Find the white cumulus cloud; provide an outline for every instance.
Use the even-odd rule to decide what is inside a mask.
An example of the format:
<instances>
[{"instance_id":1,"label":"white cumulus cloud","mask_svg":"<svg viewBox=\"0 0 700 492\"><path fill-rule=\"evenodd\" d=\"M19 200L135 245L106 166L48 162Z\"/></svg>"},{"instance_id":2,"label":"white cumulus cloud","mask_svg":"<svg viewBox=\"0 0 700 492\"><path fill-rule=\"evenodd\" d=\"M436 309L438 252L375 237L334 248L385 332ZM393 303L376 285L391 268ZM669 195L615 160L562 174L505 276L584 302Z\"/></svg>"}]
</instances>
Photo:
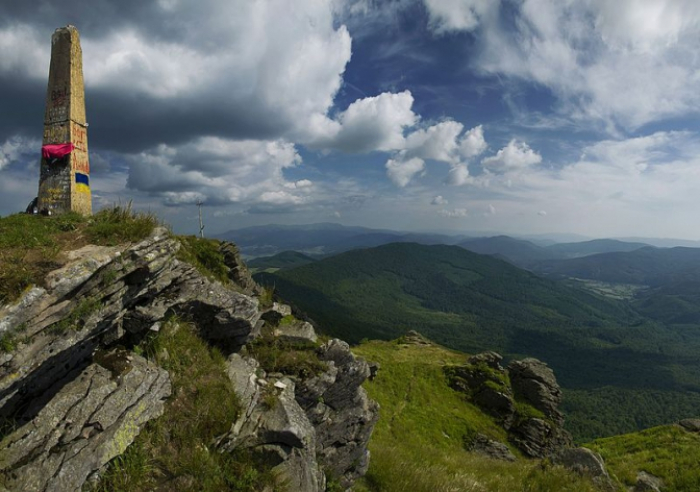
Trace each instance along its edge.
<instances>
[{"instance_id":1,"label":"white cumulus cloud","mask_svg":"<svg viewBox=\"0 0 700 492\"><path fill-rule=\"evenodd\" d=\"M448 204L448 200L443 197L439 195L433 198L430 203L433 205L443 206Z\"/></svg>"},{"instance_id":2,"label":"white cumulus cloud","mask_svg":"<svg viewBox=\"0 0 700 492\"><path fill-rule=\"evenodd\" d=\"M35 154L38 163L38 161L40 154L41 144L38 140L26 138L21 136L13 136L0 145L0 171L11 163L18 160L21 156Z\"/></svg>"},{"instance_id":3,"label":"white cumulus cloud","mask_svg":"<svg viewBox=\"0 0 700 492\"><path fill-rule=\"evenodd\" d=\"M425 164L423 160L418 158L413 158L406 161L391 159L388 160L386 164L387 175L392 182L397 186L403 188L410 182L414 175L424 170Z\"/></svg>"},{"instance_id":4,"label":"white cumulus cloud","mask_svg":"<svg viewBox=\"0 0 700 492\"><path fill-rule=\"evenodd\" d=\"M509 142L507 146L498 151L495 156L488 157L482 160L482 165L487 169L499 173L524 169L541 162L542 157L525 143L514 139Z\"/></svg>"},{"instance_id":5,"label":"white cumulus cloud","mask_svg":"<svg viewBox=\"0 0 700 492\"><path fill-rule=\"evenodd\" d=\"M157 197L164 197L166 204L191 203L199 199L213 204L244 203L301 204L307 199L304 193L313 188L310 180L287 181L282 173L284 169L298 165L302 161L293 144L281 141L238 141L212 137L204 137L179 146L162 145L128 157L130 164L127 186L131 189L142 191Z\"/></svg>"},{"instance_id":6,"label":"white cumulus cloud","mask_svg":"<svg viewBox=\"0 0 700 492\"><path fill-rule=\"evenodd\" d=\"M406 139L405 151L410 155L426 159L431 159L446 162L452 162L457 158L458 146L457 139L463 129L463 124L453 121L445 121L424 129L417 130L410 134Z\"/></svg>"},{"instance_id":7,"label":"white cumulus cloud","mask_svg":"<svg viewBox=\"0 0 700 492\"><path fill-rule=\"evenodd\" d=\"M301 138L314 147L329 147L353 153L369 152L374 150L389 151L403 149L405 145L404 134L404 129L413 126L419 118L412 110L414 100L412 94L408 90L400 93L383 93L377 96L360 99L354 102L334 120L317 121L315 128L316 134L307 134Z\"/></svg>"},{"instance_id":8,"label":"white cumulus cloud","mask_svg":"<svg viewBox=\"0 0 700 492\"><path fill-rule=\"evenodd\" d=\"M698 113L700 109L700 94L697 90L700 70L700 59L696 55L700 34L700 3L692 0L575 0L524 0L514 4L512 27L505 28L494 21L481 32L481 51L475 59L475 66L486 73L512 77L549 88L558 100L557 111L574 120L590 122L615 134L621 129L630 131L656 120Z\"/></svg>"},{"instance_id":9,"label":"white cumulus cloud","mask_svg":"<svg viewBox=\"0 0 700 492\"><path fill-rule=\"evenodd\" d=\"M447 178L445 179L445 183L454 186L461 186L473 182L473 178L470 176L469 171L466 165L460 164L452 167L449 172Z\"/></svg>"},{"instance_id":10,"label":"white cumulus cloud","mask_svg":"<svg viewBox=\"0 0 700 492\"><path fill-rule=\"evenodd\" d=\"M461 156L467 159L480 155L487 149L487 143L485 141L482 124L467 131L460 141L459 148Z\"/></svg>"},{"instance_id":11,"label":"white cumulus cloud","mask_svg":"<svg viewBox=\"0 0 700 492\"><path fill-rule=\"evenodd\" d=\"M435 32L439 34L455 31L470 31L476 28L479 24L480 18L486 15L490 12L498 8L499 0L423 0L429 16L429 27Z\"/></svg>"}]
</instances>

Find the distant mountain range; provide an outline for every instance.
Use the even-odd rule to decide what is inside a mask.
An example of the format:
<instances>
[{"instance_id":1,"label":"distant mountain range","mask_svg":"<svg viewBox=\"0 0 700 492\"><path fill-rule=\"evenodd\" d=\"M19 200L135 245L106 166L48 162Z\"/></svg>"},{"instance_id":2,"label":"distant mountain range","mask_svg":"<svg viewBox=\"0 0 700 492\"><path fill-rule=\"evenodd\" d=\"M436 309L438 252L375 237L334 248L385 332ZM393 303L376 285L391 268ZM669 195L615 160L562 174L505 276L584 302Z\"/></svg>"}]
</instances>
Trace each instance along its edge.
<instances>
[{"instance_id":1,"label":"distant mountain range","mask_svg":"<svg viewBox=\"0 0 700 492\"><path fill-rule=\"evenodd\" d=\"M650 246L643 243L635 243L609 239L601 239L572 243L562 243L545 246L541 246L523 239L517 239L507 236L495 236L495 237L471 239L458 243L461 247L477 253L496 256L520 267L540 271L539 265L546 261L583 257L602 253L631 251Z\"/></svg>"},{"instance_id":2,"label":"distant mountain range","mask_svg":"<svg viewBox=\"0 0 700 492\"><path fill-rule=\"evenodd\" d=\"M636 250L623 252L619 251L563 260L555 260L539 263L536 269L537 273L594 280L615 283L638 284L655 287L673 283L700 280L700 248L677 247L664 249L647 246Z\"/></svg>"},{"instance_id":3,"label":"distant mountain range","mask_svg":"<svg viewBox=\"0 0 700 492\"><path fill-rule=\"evenodd\" d=\"M688 246L693 241L675 240L625 241L614 239L603 239L563 242L557 239L576 236L552 236L550 240L543 236L529 236L531 240L500 235L486 237L469 233L456 235L399 231L342 225L333 223L319 223L304 225L265 225L232 230L219 234L216 238L234 241L246 258L269 256L290 250L314 256L327 256L354 249L378 246L394 242L413 242L430 245L435 244L458 245L475 252L497 256L521 267L530 268L538 261L571 258L609 252L630 251L649 245L666 246Z\"/></svg>"},{"instance_id":4,"label":"distant mountain range","mask_svg":"<svg viewBox=\"0 0 700 492\"><path fill-rule=\"evenodd\" d=\"M316 224L287 226L283 225L273 225L257 226L233 230L217 235L216 238L235 242L245 257L271 256L284 251L291 250L313 255L328 255L359 248L373 247L394 242L415 242L423 244L453 244L465 240L468 236L452 236L440 234L404 232L341 225L332 223L320 223Z\"/></svg>"}]
</instances>

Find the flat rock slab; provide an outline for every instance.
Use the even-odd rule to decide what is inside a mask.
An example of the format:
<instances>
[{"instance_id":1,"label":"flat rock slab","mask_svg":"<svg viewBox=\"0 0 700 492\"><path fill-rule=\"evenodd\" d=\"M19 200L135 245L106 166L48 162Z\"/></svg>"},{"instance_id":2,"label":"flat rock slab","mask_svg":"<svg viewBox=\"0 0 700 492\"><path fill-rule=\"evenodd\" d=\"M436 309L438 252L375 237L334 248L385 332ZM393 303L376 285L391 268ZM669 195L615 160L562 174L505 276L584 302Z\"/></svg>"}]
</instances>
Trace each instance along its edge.
<instances>
[{"instance_id":1,"label":"flat rock slab","mask_svg":"<svg viewBox=\"0 0 700 492\"><path fill-rule=\"evenodd\" d=\"M498 441L493 440L482 434L477 434L469 448L470 450L494 459L513 462L517 459L510 450L508 446Z\"/></svg>"},{"instance_id":2,"label":"flat rock slab","mask_svg":"<svg viewBox=\"0 0 700 492\"><path fill-rule=\"evenodd\" d=\"M276 327L274 331L275 336L283 340L295 342L310 342L315 343L317 340L317 336L313 327L310 323L302 321L297 321L293 323L283 324Z\"/></svg>"},{"instance_id":3,"label":"flat rock slab","mask_svg":"<svg viewBox=\"0 0 700 492\"><path fill-rule=\"evenodd\" d=\"M163 401L171 394L171 385L168 373L133 353L116 374L113 367L106 368L96 363L91 364L75 379L63 387L32 421L15 430L0 443L0 470L5 476L5 487L12 491L51 491L60 492L80 490L87 477L124 451L131 444L146 422L161 415L163 411Z\"/></svg>"},{"instance_id":4,"label":"flat rock slab","mask_svg":"<svg viewBox=\"0 0 700 492\"><path fill-rule=\"evenodd\" d=\"M683 419L677 423L687 431L695 433L700 433L700 419Z\"/></svg>"}]
</instances>

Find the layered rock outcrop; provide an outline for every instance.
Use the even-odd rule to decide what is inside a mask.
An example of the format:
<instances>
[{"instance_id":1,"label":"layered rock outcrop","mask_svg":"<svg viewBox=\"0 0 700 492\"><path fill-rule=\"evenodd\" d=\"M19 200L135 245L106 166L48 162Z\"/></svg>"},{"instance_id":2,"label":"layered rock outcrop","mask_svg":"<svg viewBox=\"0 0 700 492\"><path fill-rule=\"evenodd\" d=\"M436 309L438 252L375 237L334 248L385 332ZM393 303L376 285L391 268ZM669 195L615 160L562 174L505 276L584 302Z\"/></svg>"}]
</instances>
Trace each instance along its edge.
<instances>
[{"instance_id":1,"label":"layered rock outcrop","mask_svg":"<svg viewBox=\"0 0 700 492\"><path fill-rule=\"evenodd\" d=\"M237 355L260 331L265 322L257 295L260 291L241 262L235 246L224 242L219 248L235 288L208 279L193 266L176 258L180 243L163 229L156 229L149 238L137 244L112 247L89 246L67 254L67 264L47 277L46 286L30 289L13 306L0 306L0 336L12 341L13 350L0 354L0 418L7 422L0 445L0 468L7 490L80 490L87 477L97 474L112 459L122 453L148 421L162 414L164 401L171 394L169 373L129 350L147 334L158 331L165 318L175 314L194 323L200 336L229 356L229 375L246 409L227 436L220 436L211 446L234 448L234 444L259 449L294 481L294 490L307 491L325 490L325 474L329 469L346 487L367 469L367 445L378 411L359 385L370 375L367 363L356 360L341 341L332 341L318 349L318 358L327 364L327 373L311 378L275 374L264 387L258 383L255 360ZM300 323L301 335L307 338L316 336ZM272 391L277 405L269 405L270 399L260 395ZM323 389L312 405L308 397Z\"/></svg>"},{"instance_id":2,"label":"layered rock outcrop","mask_svg":"<svg viewBox=\"0 0 700 492\"><path fill-rule=\"evenodd\" d=\"M339 340L331 340L318 348L317 353L319 360L327 363L325 370L309 378L301 379L281 374L269 374L260 367L255 359L235 354L229 356L228 373L246 410L227 436L222 437L221 447L229 451L242 447L262 455L287 482L294 485L293 490L316 491L325 490L325 472L344 487L350 487L355 480L366 473L369 462L369 453L366 446L378 416L378 405L370 399L360 385L369 377L370 369L366 361L354 357L346 343Z\"/></svg>"},{"instance_id":3,"label":"layered rock outcrop","mask_svg":"<svg viewBox=\"0 0 700 492\"><path fill-rule=\"evenodd\" d=\"M485 352L469 358L466 364L458 366L449 366L444 369L453 388L464 393L468 398L485 411L496 417L504 428L509 432L509 439L521 452L530 457L549 457L557 450L571 445L571 436L563 428L563 417L558 408L561 398L561 391L551 370L543 363L535 359L527 359L511 362L506 369L501 366L502 356L493 352Z\"/></svg>"},{"instance_id":4,"label":"layered rock outcrop","mask_svg":"<svg viewBox=\"0 0 700 492\"><path fill-rule=\"evenodd\" d=\"M513 361L505 368L501 365L502 357L493 351L471 356L464 365L445 366L444 370L451 386L462 393L472 402L496 418L508 433L509 441L526 456L532 458L549 458L554 463L588 476L603 490L613 490L614 486L607 472L601 456L587 448L573 447L571 435L563 428L564 418L559 409L562 393L553 372L545 363L533 358ZM500 460L514 460L515 458L506 445L479 434L466 443L468 449Z\"/></svg>"}]
</instances>

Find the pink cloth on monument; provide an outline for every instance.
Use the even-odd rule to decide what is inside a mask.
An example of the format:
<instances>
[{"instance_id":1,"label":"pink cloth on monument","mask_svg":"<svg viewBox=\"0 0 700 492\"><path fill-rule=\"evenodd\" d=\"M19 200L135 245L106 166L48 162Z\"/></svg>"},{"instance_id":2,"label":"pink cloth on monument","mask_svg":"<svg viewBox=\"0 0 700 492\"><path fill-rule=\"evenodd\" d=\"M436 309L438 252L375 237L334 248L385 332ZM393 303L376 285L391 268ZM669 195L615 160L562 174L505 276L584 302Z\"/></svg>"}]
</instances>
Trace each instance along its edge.
<instances>
[{"instance_id":1,"label":"pink cloth on monument","mask_svg":"<svg viewBox=\"0 0 700 492\"><path fill-rule=\"evenodd\" d=\"M73 143L65 143L63 144L48 144L42 146L42 157L46 159L59 159L64 157L69 154L73 151L75 147Z\"/></svg>"}]
</instances>

